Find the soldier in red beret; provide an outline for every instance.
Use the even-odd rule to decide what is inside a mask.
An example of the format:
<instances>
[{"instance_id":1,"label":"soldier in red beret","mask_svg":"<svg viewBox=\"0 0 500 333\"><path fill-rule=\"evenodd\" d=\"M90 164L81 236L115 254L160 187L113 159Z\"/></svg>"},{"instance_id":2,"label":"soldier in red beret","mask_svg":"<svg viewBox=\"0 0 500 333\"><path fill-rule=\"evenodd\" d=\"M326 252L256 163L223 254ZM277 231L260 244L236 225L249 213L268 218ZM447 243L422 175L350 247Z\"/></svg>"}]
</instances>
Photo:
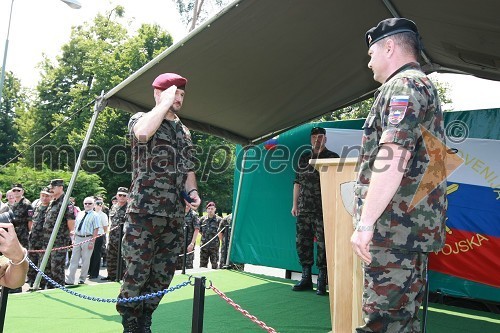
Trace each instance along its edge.
<instances>
[{"instance_id":1,"label":"soldier in red beret","mask_svg":"<svg viewBox=\"0 0 500 333\"><path fill-rule=\"evenodd\" d=\"M166 73L158 76L153 82L155 106L150 112L136 114L131 117L128 127L132 138L131 142L133 170L127 210L128 219L125 223L122 250L126 266L119 298L130 298L168 289L176 268L177 258L181 252L183 241L184 210L185 204L196 210L201 201L197 191L197 184L194 171L195 161L191 153L192 142L190 132L182 123L178 116L183 103L187 80L176 73ZM161 295L150 299L141 301L117 303L117 310L122 317L124 332L151 332L152 315L161 300Z\"/></svg>"}]
</instances>

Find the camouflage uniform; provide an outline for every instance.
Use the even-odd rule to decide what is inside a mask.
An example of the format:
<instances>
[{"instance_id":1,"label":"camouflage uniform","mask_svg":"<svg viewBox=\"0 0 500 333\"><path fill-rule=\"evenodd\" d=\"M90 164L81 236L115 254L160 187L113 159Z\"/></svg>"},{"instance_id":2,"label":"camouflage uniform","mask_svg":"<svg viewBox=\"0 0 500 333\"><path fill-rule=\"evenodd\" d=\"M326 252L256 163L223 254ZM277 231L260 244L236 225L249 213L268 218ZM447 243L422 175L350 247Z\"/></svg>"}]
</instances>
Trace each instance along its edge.
<instances>
[{"instance_id":1,"label":"camouflage uniform","mask_svg":"<svg viewBox=\"0 0 500 333\"><path fill-rule=\"evenodd\" d=\"M47 244L42 241L44 240L43 233L43 227L46 215L47 210L49 206L44 206L40 204L36 208L33 215L32 222L33 220L32 228L31 232L29 236L29 250L40 250L45 248ZM31 261L38 267L40 267L40 264L43 257L44 253L37 253L33 252L29 254L29 256ZM31 285L35 280L38 273L30 266L28 274L28 280ZM44 280L42 279L41 283L44 283Z\"/></svg>"},{"instance_id":2,"label":"camouflage uniform","mask_svg":"<svg viewBox=\"0 0 500 333\"><path fill-rule=\"evenodd\" d=\"M64 286L65 280L65 262L67 250L60 250L58 251L52 251L46 266L45 273L58 283ZM45 220L43 226L43 243L48 244L58 216L59 212L62 208L62 204L64 196L63 192L58 199L51 200L47 209ZM75 220L74 207L69 201L64 214L53 246L54 248L59 247L67 246L71 244L71 238L67 224L68 220Z\"/></svg>"},{"instance_id":3,"label":"camouflage uniform","mask_svg":"<svg viewBox=\"0 0 500 333\"><path fill-rule=\"evenodd\" d=\"M200 229L200 222L198 217L196 213L192 209L184 216L184 222L187 229L187 233L188 247L191 240L192 240L195 229ZM194 260L194 253L186 255L186 269L192 269ZM183 260L183 256L179 256L177 262L177 269L182 269ZM187 253L187 248L186 251Z\"/></svg>"},{"instance_id":4,"label":"camouflage uniform","mask_svg":"<svg viewBox=\"0 0 500 333\"><path fill-rule=\"evenodd\" d=\"M116 280L117 276L117 271L120 237L120 229L122 229L127 219L126 212L127 206L126 204L122 206L116 205L112 207L109 214L110 226L109 225L110 230L106 256L107 264L107 270L108 274L107 276L109 280ZM122 266L124 269L125 266L122 261ZM116 228L116 226L120 226Z\"/></svg>"},{"instance_id":5,"label":"camouflage uniform","mask_svg":"<svg viewBox=\"0 0 500 333\"><path fill-rule=\"evenodd\" d=\"M220 231L224 228L225 228L223 232L221 250L220 267L223 267L226 263L227 256L226 245L226 234L227 236L227 242L228 242L227 246L229 246L230 242L231 230L232 218L232 214L230 214L225 217L222 220L219 227L219 231Z\"/></svg>"},{"instance_id":6,"label":"camouflage uniform","mask_svg":"<svg viewBox=\"0 0 500 333\"><path fill-rule=\"evenodd\" d=\"M20 201L13 204L12 207L12 211L16 219L13 222L17 236L20 242L23 247L28 248L29 244L28 240L29 236L28 222L32 220L33 213L34 211L30 201L26 198L22 197Z\"/></svg>"},{"instance_id":7,"label":"camouflage uniform","mask_svg":"<svg viewBox=\"0 0 500 333\"><path fill-rule=\"evenodd\" d=\"M200 252L200 267L207 267L210 258L211 265L214 270L218 268L217 262L218 262L220 242L217 236L220 224L222 219L219 216L215 215L211 218L206 215L201 218L200 223L202 227L201 247ZM209 243L208 243L213 237L214 239Z\"/></svg>"},{"instance_id":8,"label":"camouflage uniform","mask_svg":"<svg viewBox=\"0 0 500 333\"><path fill-rule=\"evenodd\" d=\"M190 133L178 118L173 121L164 119L156 132L147 143L139 143L133 132L133 127L144 114L136 113L129 122L129 130L131 134L132 162L133 166L132 181L129 197L130 201L127 209L128 219L125 225L122 247L126 268L119 297L127 298L159 291L168 288L175 272L177 258L181 251L183 242L184 207L180 192L184 190L187 174L195 166L188 151L192 144ZM125 322L139 322L145 318L149 318L163 297L159 296L147 300L128 303L118 303L116 307Z\"/></svg>"},{"instance_id":9,"label":"camouflage uniform","mask_svg":"<svg viewBox=\"0 0 500 333\"><path fill-rule=\"evenodd\" d=\"M325 148L317 156L313 155L311 150L301 155L298 164L298 168L294 182L300 185L300 189L298 199L298 208L299 212L296 223L296 246L297 252L301 266L312 266L314 262L314 238L316 238L317 248L317 253L316 264L318 268L326 268L326 251L324 237L320 176L318 171L309 163L309 159L338 158L338 154L330 151Z\"/></svg>"},{"instance_id":10,"label":"camouflage uniform","mask_svg":"<svg viewBox=\"0 0 500 333\"><path fill-rule=\"evenodd\" d=\"M358 224L372 174L372 167L380 145L386 143L394 143L407 149L411 155L400 186L390 203L376 222L370 252L373 258L370 264L364 266L365 289L363 295L363 309L365 325L355 331L360 332L421 332L417 313L423 298L427 265L427 252L440 250L445 242L446 181L428 190L428 195L411 209L409 207L426 170L430 159L422 135L421 126L428 131L444 144L445 138L443 117L437 91L430 80L424 74L417 63L411 63L402 67L377 90L374 104L363 127L362 151L359 157L360 169L355 190L356 205L355 218ZM433 169L435 177L445 180L444 149L431 152L439 154Z\"/></svg>"}]
</instances>

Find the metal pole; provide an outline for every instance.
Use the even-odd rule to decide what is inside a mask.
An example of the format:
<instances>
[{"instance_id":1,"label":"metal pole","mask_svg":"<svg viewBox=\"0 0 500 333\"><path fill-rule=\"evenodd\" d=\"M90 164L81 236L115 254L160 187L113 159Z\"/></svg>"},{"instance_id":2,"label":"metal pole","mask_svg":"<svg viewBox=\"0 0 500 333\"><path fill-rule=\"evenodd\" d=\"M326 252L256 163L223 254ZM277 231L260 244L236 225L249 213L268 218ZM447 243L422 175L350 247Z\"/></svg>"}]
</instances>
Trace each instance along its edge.
<instances>
[{"instance_id":1,"label":"metal pole","mask_svg":"<svg viewBox=\"0 0 500 333\"><path fill-rule=\"evenodd\" d=\"M194 291L193 306L192 329L192 333L199 333L203 332L203 319L204 311L205 291L205 287L206 277L195 277Z\"/></svg>"},{"instance_id":2,"label":"metal pole","mask_svg":"<svg viewBox=\"0 0 500 333\"><path fill-rule=\"evenodd\" d=\"M229 241L227 256L228 260L230 258L231 248L232 242L234 238L233 235L236 223L239 204L240 198L240 194L242 186L244 171L248 148L248 146L241 148L245 151L244 152L242 159L240 174L235 202L234 213L232 217L233 218L232 223L230 242Z\"/></svg>"},{"instance_id":3,"label":"metal pole","mask_svg":"<svg viewBox=\"0 0 500 333\"><path fill-rule=\"evenodd\" d=\"M230 225L228 225L227 228L226 232L224 234L224 254L226 255L224 259L224 265L222 266L226 267L229 266L229 258L228 254L229 242L229 235L232 229Z\"/></svg>"},{"instance_id":4,"label":"metal pole","mask_svg":"<svg viewBox=\"0 0 500 333\"><path fill-rule=\"evenodd\" d=\"M8 51L9 39L10 32L11 20L12 13L14 0L12 0L11 3L9 19L8 24L7 36L6 38L4 51L2 69L1 68L0 85L0 104L2 101L4 82L6 70L5 70Z\"/></svg>"},{"instance_id":5,"label":"metal pole","mask_svg":"<svg viewBox=\"0 0 500 333\"><path fill-rule=\"evenodd\" d=\"M184 247L183 251L182 268L182 274L185 274L186 269L186 265L187 257L186 259L187 254L188 238L187 240L188 232L188 226L185 222L184 227Z\"/></svg>"},{"instance_id":6,"label":"metal pole","mask_svg":"<svg viewBox=\"0 0 500 333\"><path fill-rule=\"evenodd\" d=\"M59 212L50 238L40 266L40 271L36 278L32 289L37 290L39 286L42 277L40 272L44 272L47 263L57 235L60 227L61 222L64 216L68 202L78 174L80 167L85 155L86 150L96 123L99 113L103 110L106 105L106 101L102 99L102 95L98 98L94 106L94 113L81 148L77 161L74 168L72 176L62 202L62 208Z\"/></svg>"},{"instance_id":7,"label":"metal pole","mask_svg":"<svg viewBox=\"0 0 500 333\"><path fill-rule=\"evenodd\" d=\"M2 285L1 290L0 309L0 333L3 333L3 330L5 318L7 303L9 291L10 289Z\"/></svg>"}]
</instances>

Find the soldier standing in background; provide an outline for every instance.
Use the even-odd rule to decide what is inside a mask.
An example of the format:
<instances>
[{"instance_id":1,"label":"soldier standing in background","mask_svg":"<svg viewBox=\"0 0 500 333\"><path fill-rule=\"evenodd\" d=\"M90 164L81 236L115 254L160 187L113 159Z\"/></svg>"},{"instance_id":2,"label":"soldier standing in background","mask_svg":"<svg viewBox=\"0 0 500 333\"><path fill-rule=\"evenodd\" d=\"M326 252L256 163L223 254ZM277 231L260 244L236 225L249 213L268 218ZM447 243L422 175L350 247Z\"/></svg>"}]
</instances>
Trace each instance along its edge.
<instances>
[{"instance_id":1,"label":"soldier standing in background","mask_svg":"<svg viewBox=\"0 0 500 333\"><path fill-rule=\"evenodd\" d=\"M444 161L446 156L444 121L437 90L429 78L425 75L417 61L421 46L418 30L414 22L403 18L391 18L382 21L366 32L365 37L370 59L368 66L373 72L373 79L382 84L376 92L374 103L363 127L362 149L358 161L359 171L355 191L355 218L356 226L351 238L353 249L363 262L364 278L363 302L362 306L364 325L357 328L355 332L421 332L418 310L424 298L427 270L428 252L441 250L445 242L446 194L446 170ZM422 134L424 130L431 134L426 137Z\"/></svg>"},{"instance_id":2,"label":"soldier standing in background","mask_svg":"<svg viewBox=\"0 0 500 333\"><path fill-rule=\"evenodd\" d=\"M186 213L184 218L185 226L187 229L187 237L188 243L186 251L187 255L186 256L186 269L192 269L194 260L194 253L188 253L194 251L197 237L200 231L200 221L196 213L190 206L186 205L185 209ZM177 263L177 269L182 269L183 260L183 256L179 256Z\"/></svg>"},{"instance_id":3,"label":"soldier standing in background","mask_svg":"<svg viewBox=\"0 0 500 333\"><path fill-rule=\"evenodd\" d=\"M175 272L177 259L182 249L184 238L183 230L185 198L189 199L189 205L196 209L201 201L198 194L192 154L193 147L190 132L182 123L177 114L181 109L184 100L186 79L174 73L166 73L158 76L153 82L155 107L147 113L140 112L132 116L128 125L131 139L132 161L132 182L130 190L130 201L127 208L128 219L125 224L122 248L126 267L119 298L126 298L140 296L168 288ZM151 332L152 315L163 297L157 296L155 298L127 303L117 303L116 307L122 318L124 333L137 332L146 333Z\"/></svg>"},{"instance_id":4,"label":"soldier standing in background","mask_svg":"<svg viewBox=\"0 0 500 333\"><path fill-rule=\"evenodd\" d=\"M127 219L126 215L128 192L128 188L124 187L119 187L116 196L117 200L116 204L111 207L109 214L109 238L106 252L107 272L107 277L100 278L102 280L115 281L117 278L117 274L119 255L120 234L120 230L123 230L123 226ZM124 267L123 262L121 267Z\"/></svg>"},{"instance_id":5,"label":"soldier standing in background","mask_svg":"<svg viewBox=\"0 0 500 333\"><path fill-rule=\"evenodd\" d=\"M298 284L293 286L292 290L296 291L309 290L313 289L311 273L311 268L314 262L314 238L316 238L317 250L316 264L319 270L317 282L317 295L326 295L326 288L327 268L321 195L320 178L319 172L309 163L309 159L334 158L339 158L338 154L328 150L325 145L327 140L326 135L326 130L321 127L314 127L311 131L310 141L312 149L302 154L299 159L294 182L293 193L292 215L297 217L296 224L296 248L302 270L302 277Z\"/></svg>"},{"instance_id":6,"label":"soldier standing in background","mask_svg":"<svg viewBox=\"0 0 500 333\"><path fill-rule=\"evenodd\" d=\"M230 243L231 230L232 220L232 213L223 218L219 226L219 238L221 242L221 255L219 267L223 268L226 264L227 254L228 247ZM226 234L228 235L227 238L227 245L226 242Z\"/></svg>"},{"instance_id":7,"label":"soldier standing in background","mask_svg":"<svg viewBox=\"0 0 500 333\"><path fill-rule=\"evenodd\" d=\"M64 195L64 183L63 179L52 179L49 186L52 199L47 209L46 216L43 226L43 240L44 244L48 244L59 213L62 209L64 213L53 247L62 247L70 245L75 223L74 207L69 201L66 208L62 206ZM65 283L65 262L67 250L61 250L57 251L52 251L45 270L45 273L49 276L56 282L62 285ZM47 285L47 288L53 288L53 285Z\"/></svg>"},{"instance_id":8,"label":"soldier standing in background","mask_svg":"<svg viewBox=\"0 0 500 333\"><path fill-rule=\"evenodd\" d=\"M47 209L50 203L51 197L50 189L48 187L44 187L40 192L39 203L34 212L32 220L33 221L30 235L29 236L29 250L40 250L45 248L47 244L42 241L44 240L43 233L43 227L46 215ZM29 255L30 260L39 268L43 257L43 253L30 252ZM30 266L28 274L28 282L31 288L32 287L38 273ZM45 289L45 281L43 278L40 282L41 289Z\"/></svg>"},{"instance_id":9,"label":"soldier standing in background","mask_svg":"<svg viewBox=\"0 0 500 333\"><path fill-rule=\"evenodd\" d=\"M219 216L216 215L216 206L214 202L209 202L206 206L207 215L203 216L200 221L202 228L202 233L200 255L200 267L207 267L209 259L211 263L212 269L218 269L218 262L220 243L219 237L217 237L219 229L219 226L222 220Z\"/></svg>"}]
</instances>

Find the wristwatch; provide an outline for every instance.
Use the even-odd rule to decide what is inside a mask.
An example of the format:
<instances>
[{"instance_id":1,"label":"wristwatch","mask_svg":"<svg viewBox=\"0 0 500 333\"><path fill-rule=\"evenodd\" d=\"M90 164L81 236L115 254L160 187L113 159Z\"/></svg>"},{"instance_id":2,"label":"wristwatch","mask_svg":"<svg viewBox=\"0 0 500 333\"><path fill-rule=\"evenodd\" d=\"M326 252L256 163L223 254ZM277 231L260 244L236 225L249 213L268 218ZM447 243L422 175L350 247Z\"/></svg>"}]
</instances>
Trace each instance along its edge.
<instances>
[{"instance_id":1,"label":"wristwatch","mask_svg":"<svg viewBox=\"0 0 500 333\"><path fill-rule=\"evenodd\" d=\"M359 232L366 231L374 231L375 227L375 225L364 225L358 224L356 227L356 231L361 231Z\"/></svg>"}]
</instances>

